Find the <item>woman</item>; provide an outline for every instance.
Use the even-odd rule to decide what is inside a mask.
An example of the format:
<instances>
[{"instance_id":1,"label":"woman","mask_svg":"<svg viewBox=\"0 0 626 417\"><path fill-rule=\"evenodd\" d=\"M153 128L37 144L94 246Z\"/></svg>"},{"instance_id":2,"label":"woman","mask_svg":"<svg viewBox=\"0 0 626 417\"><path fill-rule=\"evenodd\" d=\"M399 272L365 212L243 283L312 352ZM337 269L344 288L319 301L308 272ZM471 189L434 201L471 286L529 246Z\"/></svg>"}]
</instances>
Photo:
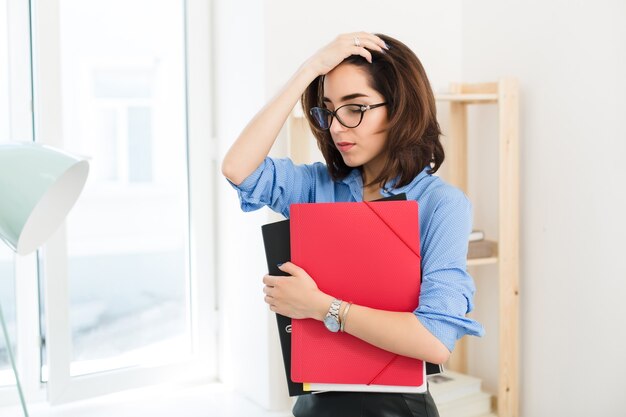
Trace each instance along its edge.
<instances>
[{"instance_id":1,"label":"woman","mask_svg":"<svg viewBox=\"0 0 626 417\"><path fill-rule=\"evenodd\" d=\"M471 205L463 193L434 176L444 159L432 90L420 61L404 44L390 37L360 32L341 35L306 61L272 100L255 116L229 150L223 161L222 172L238 191L243 211L248 211L267 206L289 218L290 204L308 202L370 201L400 193L418 201L422 268L422 282L418 308L413 312L390 312L342 302L320 291L306 271L289 262L280 267L289 277L263 276L265 298L270 310L295 319L310 318L321 320L330 315L339 318L344 331L371 344L394 353L439 364L447 360L457 339L467 334L481 336L484 332L480 324L464 316L472 309L474 283L466 271L467 244L472 220ZM334 393L300 396L293 410L295 416L438 416L431 394ZM304 111L327 164L295 165L288 159L275 159L266 157L280 130L298 99L302 100Z\"/></svg>"}]
</instances>

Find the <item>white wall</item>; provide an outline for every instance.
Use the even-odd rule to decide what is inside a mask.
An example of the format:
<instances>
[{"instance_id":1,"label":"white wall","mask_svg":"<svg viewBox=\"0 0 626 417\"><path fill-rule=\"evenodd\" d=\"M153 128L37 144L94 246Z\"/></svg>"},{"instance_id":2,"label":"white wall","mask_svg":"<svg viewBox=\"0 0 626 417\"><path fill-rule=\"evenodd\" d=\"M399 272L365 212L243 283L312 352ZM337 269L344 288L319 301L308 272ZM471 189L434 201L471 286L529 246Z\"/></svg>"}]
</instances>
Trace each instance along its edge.
<instances>
[{"instance_id":1,"label":"white wall","mask_svg":"<svg viewBox=\"0 0 626 417\"><path fill-rule=\"evenodd\" d=\"M220 310L219 355L218 373L224 382L242 392L255 402L266 407L270 407L268 378L269 314L265 314L261 277L263 273L263 249L260 242L260 226L266 217L263 213L243 214L238 209L239 205L235 191L223 180L220 174L217 186L219 199L218 206L218 305ZM215 90L216 94L214 119L219 146L220 160L230 144L257 110L264 104L266 87L264 82L265 52L263 47L264 33L263 10L262 3L252 0L226 0L214 2L214 17L216 25L214 32Z\"/></svg>"},{"instance_id":2,"label":"white wall","mask_svg":"<svg viewBox=\"0 0 626 417\"><path fill-rule=\"evenodd\" d=\"M422 62L435 89L444 91L449 81L460 77L462 60L461 51L462 31L461 0L448 0L437 2L398 0L383 2L371 0L347 1L320 0L310 3L285 0L266 0L266 35L267 65L266 82L271 92L276 91L304 60L339 34L354 31L364 31L388 34L402 41L414 50Z\"/></svg>"},{"instance_id":3,"label":"white wall","mask_svg":"<svg viewBox=\"0 0 626 417\"><path fill-rule=\"evenodd\" d=\"M626 266L623 261L626 248L626 194L622 183L626 178L626 126L624 122L626 87L626 3L619 1L582 1L522 2L481 0L463 4L463 80L469 82L491 81L503 76L516 76L521 82L521 356L521 415L531 417L568 416L623 416L626 409L624 390L626 339L622 330L626 311ZM488 377L488 386L493 386L493 342L497 340L493 276L482 276L478 281L477 318L486 324L489 333L485 339L472 344L473 370ZM493 143L495 131L490 121L497 116L491 109L473 111L470 119L471 137L482 144ZM477 162L496 158L496 150L483 145L480 155L474 155L472 189L490 187L494 180ZM477 215L489 230L489 213L484 210ZM481 199L495 198L482 194ZM475 199L477 207L485 206Z\"/></svg>"}]
</instances>

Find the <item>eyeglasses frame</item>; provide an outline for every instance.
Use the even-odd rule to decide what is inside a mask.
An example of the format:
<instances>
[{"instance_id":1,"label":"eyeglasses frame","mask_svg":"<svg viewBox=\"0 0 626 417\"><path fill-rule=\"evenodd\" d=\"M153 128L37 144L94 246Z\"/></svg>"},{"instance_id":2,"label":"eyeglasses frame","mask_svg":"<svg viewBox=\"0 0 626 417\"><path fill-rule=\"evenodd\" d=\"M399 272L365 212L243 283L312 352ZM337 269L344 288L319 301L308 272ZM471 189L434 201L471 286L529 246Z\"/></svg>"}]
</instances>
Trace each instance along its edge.
<instances>
[{"instance_id":1,"label":"eyeglasses frame","mask_svg":"<svg viewBox=\"0 0 626 417\"><path fill-rule=\"evenodd\" d=\"M325 131L330 130L330 128L334 119L337 119L339 123L343 126L347 128L355 128L359 126L363 120L364 114L366 111L380 107L388 104L387 102L384 102L371 105L361 105L353 103L346 104L339 107L333 111L323 107L312 107L309 111L310 115L316 120L316 124L319 129ZM355 126L348 126L344 123L341 120L337 115L337 112L342 108L348 106L360 106L360 111L361 113L359 121ZM327 129L320 127L312 112L316 109L329 113L332 117L330 122Z\"/></svg>"}]
</instances>

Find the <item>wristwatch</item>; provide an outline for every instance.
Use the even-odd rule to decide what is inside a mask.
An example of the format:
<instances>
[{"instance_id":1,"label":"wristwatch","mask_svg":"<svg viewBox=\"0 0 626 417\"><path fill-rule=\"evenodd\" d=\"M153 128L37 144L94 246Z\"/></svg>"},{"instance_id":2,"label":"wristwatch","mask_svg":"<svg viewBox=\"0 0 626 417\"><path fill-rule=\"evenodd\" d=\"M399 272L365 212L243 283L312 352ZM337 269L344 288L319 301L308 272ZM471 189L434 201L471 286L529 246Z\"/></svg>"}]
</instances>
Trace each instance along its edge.
<instances>
[{"instance_id":1,"label":"wristwatch","mask_svg":"<svg viewBox=\"0 0 626 417\"><path fill-rule=\"evenodd\" d=\"M339 312L342 301L338 299L334 299L331 304L329 310L324 319L324 323L327 329L332 332L339 332L340 328Z\"/></svg>"}]
</instances>

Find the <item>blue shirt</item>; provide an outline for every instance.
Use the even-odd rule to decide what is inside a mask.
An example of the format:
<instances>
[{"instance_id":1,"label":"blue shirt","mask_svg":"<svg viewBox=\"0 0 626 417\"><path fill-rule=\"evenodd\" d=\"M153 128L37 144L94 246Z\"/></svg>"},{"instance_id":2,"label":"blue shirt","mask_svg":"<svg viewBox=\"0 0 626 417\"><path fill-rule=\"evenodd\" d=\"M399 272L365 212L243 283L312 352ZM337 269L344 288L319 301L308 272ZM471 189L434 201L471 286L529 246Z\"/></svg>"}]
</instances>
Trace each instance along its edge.
<instances>
[{"instance_id":1,"label":"blue shirt","mask_svg":"<svg viewBox=\"0 0 626 417\"><path fill-rule=\"evenodd\" d=\"M381 190L382 198L394 194L405 193L407 198L418 201L420 238L422 261L422 281L418 308L413 312L423 325L452 352L457 339L467 334L481 337L485 330L479 323L464 316L472 310L475 288L472 277L466 272L466 263L469 234L472 228L472 205L462 191L442 181L439 177L427 174L427 167L407 185L394 189L392 180ZM363 185L360 169L355 169L345 178L339 181L332 181L325 164L296 165L289 159L276 159L267 157L259 167L238 186L231 183L238 192L243 211L252 211L267 206L289 218L290 205L294 203L335 202L355 202L363 200Z\"/></svg>"}]
</instances>

